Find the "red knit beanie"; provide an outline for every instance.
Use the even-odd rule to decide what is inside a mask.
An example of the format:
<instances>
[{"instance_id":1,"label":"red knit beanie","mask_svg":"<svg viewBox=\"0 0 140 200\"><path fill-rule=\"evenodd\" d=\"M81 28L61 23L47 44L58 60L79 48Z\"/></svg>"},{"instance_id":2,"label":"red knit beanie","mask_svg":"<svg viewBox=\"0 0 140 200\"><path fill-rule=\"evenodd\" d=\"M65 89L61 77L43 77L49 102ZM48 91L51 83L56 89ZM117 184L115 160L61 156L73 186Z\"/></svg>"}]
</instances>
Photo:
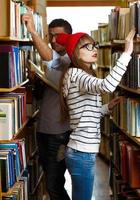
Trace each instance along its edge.
<instances>
[{"instance_id":1,"label":"red knit beanie","mask_svg":"<svg viewBox=\"0 0 140 200\"><path fill-rule=\"evenodd\" d=\"M75 48L79 40L82 36L87 35L87 33L79 32L78 33L72 34L61 33L59 34L58 35L56 39L56 42L61 45L65 47L66 51L70 58L71 58Z\"/></svg>"}]
</instances>

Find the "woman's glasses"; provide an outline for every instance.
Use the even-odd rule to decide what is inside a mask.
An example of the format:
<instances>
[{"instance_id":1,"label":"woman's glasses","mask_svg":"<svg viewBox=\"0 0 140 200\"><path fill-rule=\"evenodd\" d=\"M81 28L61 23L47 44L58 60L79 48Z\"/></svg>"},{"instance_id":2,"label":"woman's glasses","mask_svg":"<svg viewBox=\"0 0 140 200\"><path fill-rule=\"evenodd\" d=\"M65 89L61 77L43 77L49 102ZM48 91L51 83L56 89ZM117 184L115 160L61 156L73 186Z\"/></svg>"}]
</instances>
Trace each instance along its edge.
<instances>
[{"instance_id":1,"label":"woman's glasses","mask_svg":"<svg viewBox=\"0 0 140 200\"><path fill-rule=\"evenodd\" d=\"M97 42L93 42L95 43L87 43L80 47L80 49L83 48L85 48L90 51L94 50L94 48L98 49L99 47L99 43Z\"/></svg>"},{"instance_id":2,"label":"woman's glasses","mask_svg":"<svg viewBox=\"0 0 140 200\"><path fill-rule=\"evenodd\" d=\"M24 3L22 0L21 0L11 0L15 3L20 3L23 7Z\"/></svg>"},{"instance_id":3,"label":"woman's glasses","mask_svg":"<svg viewBox=\"0 0 140 200\"><path fill-rule=\"evenodd\" d=\"M23 3L23 1L21 0L11 0L15 3Z\"/></svg>"}]
</instances>

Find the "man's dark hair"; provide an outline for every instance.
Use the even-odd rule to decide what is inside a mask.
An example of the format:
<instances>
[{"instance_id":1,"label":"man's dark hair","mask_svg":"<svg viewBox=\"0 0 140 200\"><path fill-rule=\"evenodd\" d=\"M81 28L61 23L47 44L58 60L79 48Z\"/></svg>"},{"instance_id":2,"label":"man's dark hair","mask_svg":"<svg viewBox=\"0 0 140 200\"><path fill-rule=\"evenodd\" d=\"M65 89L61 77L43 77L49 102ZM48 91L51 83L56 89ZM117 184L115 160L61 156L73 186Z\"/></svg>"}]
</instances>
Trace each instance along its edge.
<instances>
[{"instance_id":1,"label":"man's dark hair","mask_svg":"<svg viewBox=\"0 0 140 200\"><path fill-rule=\"evenodd\" d=\"M72 32L72 27L69 22L65 20L60 18L61 19L55 19L51 21L48 27L51 28L59 27L63 27L66 33L71 34Z\"/></svg>"}]
</instances>

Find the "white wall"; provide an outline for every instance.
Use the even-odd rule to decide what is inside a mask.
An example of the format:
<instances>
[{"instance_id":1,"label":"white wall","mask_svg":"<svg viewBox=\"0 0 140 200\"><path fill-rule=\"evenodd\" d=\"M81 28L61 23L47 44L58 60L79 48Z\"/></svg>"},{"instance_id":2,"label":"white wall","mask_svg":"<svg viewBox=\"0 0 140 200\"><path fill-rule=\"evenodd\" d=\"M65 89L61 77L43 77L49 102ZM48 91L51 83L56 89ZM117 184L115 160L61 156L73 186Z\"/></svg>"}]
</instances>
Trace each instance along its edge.
<instances>
[{"instance_id":1,"label":"white wall","mask_svg":"<svg viewBox=\"0 0 140 200\"><path fill-rule=\"evenodd\" d=\"M51 21L56 18L63 18L69 21L72 25L73 29L73 33L76 32L86 32L90 34L90 31L93 30L97 29L98 25L98 23L107 23L108 21L108 16L110 13L112 8L115 8L113 7L47 7L47 22L49 25L50 21Z\"/></svg>"}]
</instances>

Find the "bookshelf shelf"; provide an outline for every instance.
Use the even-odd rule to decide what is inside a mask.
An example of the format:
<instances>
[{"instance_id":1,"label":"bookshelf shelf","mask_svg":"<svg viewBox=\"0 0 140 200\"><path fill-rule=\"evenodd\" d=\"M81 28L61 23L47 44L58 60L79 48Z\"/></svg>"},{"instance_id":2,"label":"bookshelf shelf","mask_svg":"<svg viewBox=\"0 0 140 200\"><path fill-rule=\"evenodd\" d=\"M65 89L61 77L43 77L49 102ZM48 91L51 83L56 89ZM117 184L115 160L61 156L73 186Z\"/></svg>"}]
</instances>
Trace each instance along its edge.
<instances>
[{"instance_id":1,"label":"bookshelf shelf","mask_svg":"<svg viewBox=\"0 0 140 200\"><path fill-rule=\"evenodd\" d=\"M3 143L9 143L15 140L16 139L20 138L23 131L26 126L27 123L25 123L22 128L21 127L18 131L18 133L14 134L12 139L11 137L11 140L0 140L1 145ZM19 135L20 135L20 136L19 137Z\"/></svg>"},{"instance_id":2,"label":"bookshelf shelf","mask_svg":"<svg viewBox=\"0 0 140 200\"><path fill-rule=\"evenodd\" d=\"M39 112L39 109L37 109L33 114L31 118L31 120L35 118Z\"/></svg>"},{"instance_id":3,"label":"bookshelf shelf","mask_svg":"<svg viewBox=\"0 0 140 200\"><path fill-rule=\"evenodd\" d=\"M28 79L22 83L21 84L16 86L17 87L9 88L0 88L0 92L5 92L3 93L7 92L11 92L14 91L19 88L23 86L29 82L29 79Z\"/></svg>"},{"instance_id":4,"label":"bookshelf shelf","mask_svg":"<svg viewBox=\"0 0 140 200\"><path fill-rule=\"evenodd\" d=\"M113 40L113 44L125 44L125 40Z\"/></svg>"},{"instance_id":5,"label":"bookshelf shelf","mask_svg":"<svg viewBox=\"0 0 140 200\"><path fill-rule=\"evenodd\" d=\"M0 41L4 41L7 42L8 40L8 42L12 41L21 42L27 42L31 41L31 40L27 38L26 39L16 38L12 37L8 36L10 37L0 37Z\"/></svg>"},{"instance_id":6,"label":"bookshelf shelf","mask_svg":"<svg viewBox=\"0 0 140 200\"><path fill-rule=\"evenodd\" d=\"M100 43L99 46L102 47L111 46L112 44L111 40L110 42Z\"/></svg>"},{"instance_id":7,"label":"bookshelf shelf","mask_svg":"<svg viewBox=\"0 0 140 200\"><path fill-rule=\"evenodd\" d=\"M113 123L114 123L116 127L118 127L118 130L119 128L121 132L125 135L132 141L137 145L140 147L140 137L131 136L131 133L129 133L125 130L120 127L118 125L113 119L112 117Z\"/></svg>"},{"instance_id":8,"label":"bookshelf shelf","mask_svg":"<svg viewBox=\"0 0 140 200\"><path fill-rule=\"evenodd\" d=\"M140 146L140 138L136 137L133 137L126 133L127 136L139 146Z\"/></svg>"},{"instance_id":9,"label":"bookshelf shelf","mask_svg":"<svg viewBox=\"0 0 140 200\"><path fill-rule=\"evenodd\" d=\"M31 196L34 195L42 179L44 175L44 174L43 170L40 175L37 183L36 186L31 194Z\"/></svg>"},{"instance_id":10,"label":"bookshelf shelf","mask_svg":"<svg viewBox=\"0 0 140 200\"><path fill-rule=\"evenodd\" d=\"M132 93L139 94L140 94L140 88L136 89L129 88L120 84L119 87L123 89Z\"/></svg>"},{"instance_id":11,"label":"bookshelf shelf","mask_svg":"<svg viewBox=\"0 0 140 200\"><path fill-rule=\"evenodd\" d=\"M33 151L35 152L31 152L33 153L31 154L29 159L33 158L38 152L38 148L37 148Z\"/></svg>"},{"instance_id":12,"label":"bookshelf shelf","mask_svg":"<svg viewBox=\"0 0 140 200\"><path fill-rule=\"evenodd\" d=\"M27 124L31 122L29 121L32 121L37 115L39 111L39 109L37 109L33 114L32 116L27 119L27 120L23 125L18 131L15 135L14 133L13 139L11 141L16 139L23 138L25 137L26 133L27 132L23 129L26 129Z\"/></svg>"},{"instance_id":13,"label":"bookshelf shelf","mask_svg":"<svg viewBox=\"0 0 140 200\"><path fill-rule=\"evenodd\" d=\"M10 196L12 193L14 186L14 184L12 188L8 188L10 189L6 192L4 192L3 191L2 196L6 197L8 194Z\"/></svg>"}]
</instances>

